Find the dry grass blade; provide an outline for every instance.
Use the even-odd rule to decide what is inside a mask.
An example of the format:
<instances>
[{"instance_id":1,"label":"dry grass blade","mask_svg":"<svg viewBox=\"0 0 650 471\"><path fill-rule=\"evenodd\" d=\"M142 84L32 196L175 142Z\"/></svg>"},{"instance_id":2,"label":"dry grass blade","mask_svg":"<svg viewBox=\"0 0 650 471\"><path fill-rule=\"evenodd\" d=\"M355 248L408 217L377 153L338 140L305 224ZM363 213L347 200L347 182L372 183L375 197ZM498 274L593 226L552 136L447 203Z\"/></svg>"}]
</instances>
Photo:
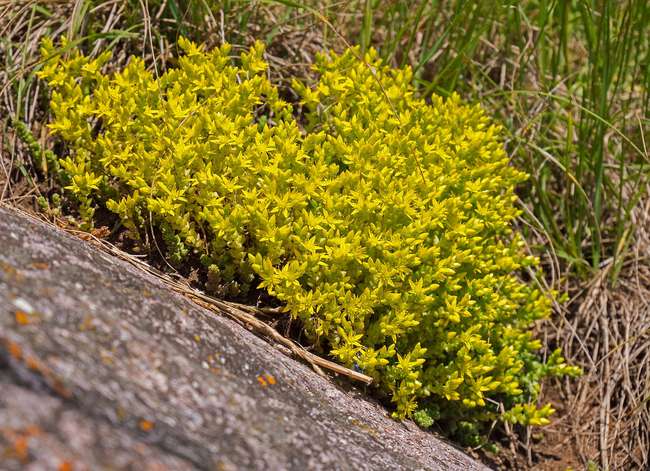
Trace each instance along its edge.
<instances>
[{"instance_id":1,"label":"dry grass blade","mask_svg":"<svg viewBox=\"0 0 650 471\"><path fill-rule=\"evenodd\" d=\"M311 365L321 375L320 367L369 385L373 382L373 379L369 376L347 368L318 356L306 350L293 341L281 335L275 329L234 304L218 300L205 295L193 289L185 287L181 285L176 287L172 284L168 285L179 292L186 295L205 307L214 311L214 306L231 317L250 326L257 332L285 346L296 356L302 359ZM264 313L254 308L247 307L255 312Z\"/></svg>"}]
</instances>

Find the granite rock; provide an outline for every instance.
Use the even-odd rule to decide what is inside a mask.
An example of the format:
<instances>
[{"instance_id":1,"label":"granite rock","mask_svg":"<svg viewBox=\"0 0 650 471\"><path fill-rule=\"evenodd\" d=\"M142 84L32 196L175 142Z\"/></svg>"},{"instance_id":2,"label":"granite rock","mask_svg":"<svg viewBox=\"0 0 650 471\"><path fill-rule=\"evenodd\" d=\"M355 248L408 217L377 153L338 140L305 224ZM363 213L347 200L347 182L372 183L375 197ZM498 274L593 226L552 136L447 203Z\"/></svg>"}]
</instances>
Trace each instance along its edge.
<instances>
[{"instance_id":1,"label":"granite rock","mask_svg":"<svg viewBox=\"0 0 650 471\"><path fill-rule=\"evenodd\" d=\"M480 470L486 467L436 436L421 430L411 423L394 421L383 407L368 399L361 387L324 378L232 320L197 305L167 288L161 281L67 233L8 208L0 207L0 469L25 469L132 469L303 470L308 469L375 470Z\"/></svg>"}]
</instances>

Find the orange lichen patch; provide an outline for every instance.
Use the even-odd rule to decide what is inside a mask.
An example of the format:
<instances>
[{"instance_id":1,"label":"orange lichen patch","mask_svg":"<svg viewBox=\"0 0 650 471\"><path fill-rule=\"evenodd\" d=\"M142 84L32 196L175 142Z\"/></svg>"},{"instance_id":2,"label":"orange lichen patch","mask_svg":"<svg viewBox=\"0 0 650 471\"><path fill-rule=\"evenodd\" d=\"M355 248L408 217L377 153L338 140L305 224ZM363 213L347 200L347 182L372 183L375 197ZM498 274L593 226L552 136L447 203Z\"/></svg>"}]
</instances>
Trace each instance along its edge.
<instances>
[{"instance_id":1,"label":"orange lichen patch","mask_svg":"<svg viewBox=\"0 0 650 471\"><path fill-rule=\"evenodd\" d=\"M49 268L49 264L45 262L34 262L30 264L30 267L37 270L45 270Z\"/></svg>"},{"instance_id":2,"label":"orange lichen patch","mask_svg":"<svg viewBox=\"0 0 650 471\"><path fill-rule=\"evenodd\" d=\"M115 411L118 421L122 422L126 420L128 417L128 415L124 408L117 406L115 409Z\"/></svg>"},{"instance_id":3,"label":"orange lichen patch","mask_svg":"<svg viewBox=\"0 0 650 471\"><path fill-rule=\"evenodd\" d=\"M71 398L73 394L70 390L66 388L63 382L59 378L53 377L55 378L48 378L48 383L49 381L53 390L60 396L67 399Z\"/></svg>"},{"instance_id":4,"label":"orange lichen patch","mask_svg":"<svg viewBox=\"0 0 650 471\"><path fill-rule=\"evenodd\" d=\"M73 471L74 469L72 462L66 460L66 461L61 462L58 467L58 471Z\"/></svg>"},{"instance_id":5,"label":"orange lichen patch","mask_svg":"<svg viewBox=\"0 0 650 471\"><path fill-rule=\"evenodd\" d=\"M40 435L43 431L36 425L31 425L21 430L10 430L2 431L2 433L10 444L10 448L6 450L5 454L18 460L24 464L28 462L29 458L29 442L31 438Z\"/></svg>"},{"instance_id":6,"label":"orange lichen patch","mask_svg":"<svg viewBox=\"0 0 650 471\"><path fill-rule=\"evenodd\" d=\"M139 421L139 426L141 430L147 432L151 431L154 427L154 423L148 420L144 419L143 419Z\"/></svg>"},{"instance_id":7,"label":"orange lichen patch","mask_svg":"<svg viewBox=\"0 0 650 471\"><path fill-rule=\"evenodd\" d=\"M8 340L6 341L5 342L7 351L12 357L18 360L22 360L22 348L16 343L9 340Z\"/></svg>"},{"instance_id":8,"label":"orange lichen patch","mask_svg":"<svg viewBox=\"0 0 650 471\"><path fill-rule=\"evenodd\" d=\"M217 375L221 373L221 369L217 367L210 367L210 371L214 374Z\"/></svg>"},{"instance_id":9,"label":"orange lichen patch","mask_svg":"<svg viewBox=\"0 0 650 471\"><path fill-rule=\"evenodd\" d=\"M14 440L13 445L13 450L16 456L22 463L26 463L29 458L29 437L25 436L19 436Z\"/></svg>"},{"instance_id":10,"label":"orange lichen patch","mask_svg":"<svg viewBox=\"0 0 650 471\"><path fill-rule=\"evenodd\" d=\"M9 264L4 262L0 262L0 268L7 276L15 281L20 282L24 280L24 275L17 270L16 268Z\"/></svg>"},{"instance_id":11,"label":"orange lichen patch","mask_svg":"<svg viewBox=\"0 0 650 471\"><path fill-rule=\"evenodd\" d=\"M24 430L24 434L28 436L33 437L41 435L44 431L37 425L35 424L27 426Z\"/></svg>"},{"instance_id":12,"label":"orange lichen patch","mask_svg":"<svg viewBox=\"0 0 650 471\"><path fill-rule=\"evenodd\" d=\"M276 384L276 380L274 376L269 374L258 375L257 379L261 386L265 387L269 385L274 385Z\"/></svg>"},{"instance_id":13,"label":"orange lichen patch","mask_svg":"<svg viewBox=\"0 0 650 471\"><path fill-rule=\"evenodd\" d=\"M94 318L90 315L86 315L83 320L80 324L79 326L79 330L83 331L94 330L95 328L94 322Z\"/></svg>"},{"instance_id":14,"label":"orange lichen patch","mask_svg":"<svg viewBox=\"0 0 650 471\"><path fill-rule=\"evenodd\" d=\"M15 319L17 324L22 325L27 325L32 323L33 321L27 313L21 310L16 310L15 313Z\"/></svg>"},{"instance_id":15,"label":"orange lichen patch","mask_svg":"<svg viewBox=\"0 0 650 471\"><path fill-rule=\"evenodd\" d=\"M32 356L27 356L25 359L25 364L30 370L37 371L39 372L43 370L43 366L39 363L38 359Z\"/></svg>"},{"instance_id":16,"label":"orange lichen patch","mask_svg":"<svg viewBox=\"0 0 650 471\"><path fill-rule=\"evenodd\" d=\"M10 356L16 360L20 361L29 369L41 375L46 382L57 394L66 399L71 397L72 393L65 387L64 383L55 373L36 357L32 355L24 355L23 350L20 345L10 340L0 338Z\"/></svg>"},{"instance_id":17,"label":"orange lichen patch","mask_svg":"<svg viewBox=\"0 0 650 471\"><path fill-rule=\"evenodd\" d=\"M108 366L112 365L114 363L114 359L113 358L109 352L101 352L100 354L100 358L103 364L107 365Z\"/></svg>"}]
</instances>

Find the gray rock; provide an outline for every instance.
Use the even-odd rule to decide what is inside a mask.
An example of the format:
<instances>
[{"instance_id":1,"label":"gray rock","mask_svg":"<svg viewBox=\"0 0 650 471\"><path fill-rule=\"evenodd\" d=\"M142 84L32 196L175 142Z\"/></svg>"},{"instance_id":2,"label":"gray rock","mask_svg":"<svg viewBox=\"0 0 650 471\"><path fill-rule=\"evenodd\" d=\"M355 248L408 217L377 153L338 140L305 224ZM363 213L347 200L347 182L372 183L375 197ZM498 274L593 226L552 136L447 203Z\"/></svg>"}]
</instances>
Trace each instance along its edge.
<instances>
[{"instance_id":1,"label":"gray rock","mask_svg":"<svg viewBox=\"0 0 650 471\"><path fill-rule=\"evenodd\" d=\"M289 469L394 470L398 469L477 470L486 468L449 444L407 422L392 421L385 409L369 400L355 387L328 381L226 317L218 316L166 288L160 281L70 235L6 208L0 208L0 468L17 469L251 469L278 470Z\"/></svg>"}]
</instances>

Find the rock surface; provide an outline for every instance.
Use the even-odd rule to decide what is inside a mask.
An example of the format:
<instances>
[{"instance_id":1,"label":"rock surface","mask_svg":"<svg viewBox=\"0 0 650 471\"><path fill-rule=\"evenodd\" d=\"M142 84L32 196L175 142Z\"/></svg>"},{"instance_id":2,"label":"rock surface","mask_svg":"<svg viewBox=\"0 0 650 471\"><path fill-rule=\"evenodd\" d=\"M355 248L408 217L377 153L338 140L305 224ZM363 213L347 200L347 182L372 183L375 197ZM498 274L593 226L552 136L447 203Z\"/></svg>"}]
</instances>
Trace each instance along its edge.
<instances>
[{"instance_id":1,"label":"rock surface","mask_svg":"<svg viewBox=\"0 0 650 471\"><path fill-rule=\"evenodd\" d=\"M158 280L68 234L0 206L0 469L158 469L279 470L284 469L477 470L486 468L443 441L409 423L394 422L383 408L369 401L354 387L337 385L321 377L229 319L219 316L170 291Z\"/></svg>"}]
</instances>

